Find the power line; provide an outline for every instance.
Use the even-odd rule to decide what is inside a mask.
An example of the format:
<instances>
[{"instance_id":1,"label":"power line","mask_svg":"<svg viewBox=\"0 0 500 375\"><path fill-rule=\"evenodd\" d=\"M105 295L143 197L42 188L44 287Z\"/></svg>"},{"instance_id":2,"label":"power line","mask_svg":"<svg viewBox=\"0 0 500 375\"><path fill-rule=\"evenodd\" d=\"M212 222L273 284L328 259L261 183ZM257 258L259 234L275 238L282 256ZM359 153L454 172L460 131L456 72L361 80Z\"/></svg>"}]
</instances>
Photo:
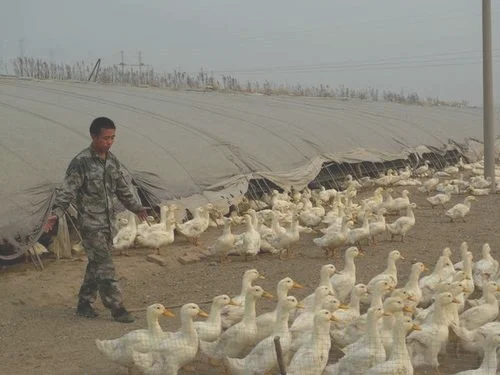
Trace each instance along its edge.
<instances>
[{"instance_id":1,"label":"power line","mask_svg":"<svg viewBox=\"0 0 500 375\"><path fill-rule=\"evenodd\" d=\"M426 63L427 64L455 61L460 64L470 59L481 59L480 50L465 50L463 51L452 51L430 54L407 56L400 56L389 58L366 60L346 60L342 61L317 64L296 65L253 68L232 69L222 70L209 70L213 73L258 73L281 72L299 72L303 71L308 72L317 71L346 70L357 68L367 68L380 66L401 65L407 64L410 65ZM477 56L467 56L471 53L477 53ZM500 49L495 49L494 52L499 52ZM468 65L473 62L467 62Z\"/></svg>"}]
</instances>

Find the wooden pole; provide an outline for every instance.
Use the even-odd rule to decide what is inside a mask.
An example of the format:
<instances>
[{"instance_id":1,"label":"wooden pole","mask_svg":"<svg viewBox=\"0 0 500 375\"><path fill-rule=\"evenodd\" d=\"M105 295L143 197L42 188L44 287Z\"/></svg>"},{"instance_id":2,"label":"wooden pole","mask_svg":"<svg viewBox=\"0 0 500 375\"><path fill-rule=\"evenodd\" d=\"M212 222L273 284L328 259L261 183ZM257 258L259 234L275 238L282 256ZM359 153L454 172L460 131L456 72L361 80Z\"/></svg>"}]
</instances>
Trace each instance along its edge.
<instances>
[{"instance_id":1,"label":"wooden pole","mask_svg":"<svg viewBox=\"0 0 500 375\"><path fill-rule=\"evenodd\" d=\"M274 343L277 357L278 367L279 367L280 375L286 375L285 365L284 364L282 350L280 342L280 337L275 335L274 339Z\"/></svg>"}]
</instances>

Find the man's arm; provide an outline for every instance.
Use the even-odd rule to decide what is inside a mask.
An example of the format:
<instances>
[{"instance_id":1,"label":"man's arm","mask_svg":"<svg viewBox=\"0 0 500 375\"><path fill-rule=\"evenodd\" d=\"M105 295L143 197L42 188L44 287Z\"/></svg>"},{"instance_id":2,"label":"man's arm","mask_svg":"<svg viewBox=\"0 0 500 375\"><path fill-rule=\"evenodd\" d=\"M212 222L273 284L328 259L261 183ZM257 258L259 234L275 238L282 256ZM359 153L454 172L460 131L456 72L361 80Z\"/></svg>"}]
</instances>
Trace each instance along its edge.
<instances>
[{"instance_id":1,"label":"man's arm","mask_svg":"<svg viewBox=\"0 0 500 375\"><path fill-rule=\"evenodd\" d=\"M130 211L137 214L141 220L145 220L147 216L146 210L143 207L141 202L137 200L135 196L132 191L133 187L127 182L120 167L118 167L119 176L116 181L116 188L115 193L117 197L124 206Z\"/></svg>"},{"instance_id":2,"label":"man's arm","mask_svg":"<svg viewBox=\"0 0 500 375\"><path fill-rule=\"evenodd\" d=\"M77 159L73 159L67 169L62 188L57 194L52 208L52 212L44 226L44 231L47 232L51 230L58 218L63 216L69 205L74 199L77 193L78 189L82 186L84 178L80 163Z\"/></svg>"}]
</instances>

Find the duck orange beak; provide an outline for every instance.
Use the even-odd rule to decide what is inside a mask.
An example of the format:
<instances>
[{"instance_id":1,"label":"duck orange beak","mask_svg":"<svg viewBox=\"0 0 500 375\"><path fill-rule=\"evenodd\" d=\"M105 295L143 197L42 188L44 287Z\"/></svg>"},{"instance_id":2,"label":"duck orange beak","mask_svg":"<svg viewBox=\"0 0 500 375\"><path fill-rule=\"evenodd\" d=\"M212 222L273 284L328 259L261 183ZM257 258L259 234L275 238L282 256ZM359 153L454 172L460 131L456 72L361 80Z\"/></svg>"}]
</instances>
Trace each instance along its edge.
<instances>
[{"instance_id":1,"label":"duck orange beak","mask_svg":"<svg viewBox=\"0 0 500 375\"><path fill-rule=\"evenodd\" d=\"M304 286L296 282L294 282L292 288L297 289L304 288Z\"/></svg>"},{"instance_id":2,"label":"duck orange beak","mask_svg":"<svg viewBox=\"0 0 500 375\"><path fill-rule=\"evenodd\" d=\"M416 324L413 324L411 330L416 331L420 331L421 329L420 325Z\"/></svg>"},{"instance_id":3,"label":"duck orange beak","mask_svg":"<svg viewBox=\"0 0 500 375\"><path fill-rule=\"evenodd\" d=\"M200 310L197 315L201 317L208 317L208 313L202 310Z\"/></svg>"},{"instance_id":4,"label":"duck orange beak","mask_svg":"<svg viewBox=\"0 0 500 375\"><path fill-rule=\"evenodd\" d=\"M330 318L330 321L337 322L339 322L339 319L337 318L332 314Z\"/></svg>"},{"instance_id":5,"label":"duck orange beak","mask_svg":"<svg viewBox=\"0 0 500 375\"><path fill-rule=\"evenodd\" d=\"M240 307L242 306L242 304L234 301L234 300L231 299L229 303L229 305Z\"/></svg>"},{"instance_id":6,"label":"duck orange beak","mask_svg":"<svg viewBox=\"0 0 500 375\"><path fill-rule=\"evenodd\" d=\"M271 293L264 291L263 295L261 296L267 299L273 299L274 297Z\"/></svg>"},{"instance_id":7,"label":"duck orange beak","mask_svg":"<svg viewBox=\"0 0 500 375\"><path fill-rule=\"evenodd\" d=\"M297 308L305 308L305 307L302 303L298 303L296 307Z\"/></svg>"},{"instance_id":8,"label":"duck orange beak","mask_svg":"<svg viewBox=\"0 0 500 375\"><path fill-rule=\"evenodd\" d=\"M414 310L407 306L404 306L403 308L403 312L404 312L408 313L413 314Z\"/></svg>"},{"instance_id":9,"label":"duck orange beak","mask_svg":"<svg viewBox=\"0 0 500 375\"><path fill-rule=\"evenodd\" d=\"M261 274L260 273L258 278L261 279L266 279L264 278L266 277Z\"/></svg>"},{"instance_id":10,"label":"duck orange beak","mask_svg":"<svg viewBox=\"0 0 500 375\"><path fill-rule=\"evenodd\" d=\"M339 309L346 310L350 309L349 308L349 306L345 304L340 304L339 307Z\"/></svg>"},{"instance_id":11,"label":"duck orange beak","mask_svg":"<svg viewBox=\"0 0 500 375\"><path fill-rule=\"evenodd\" d=\"M165 310L162 314L163 316L170 317L175 317L175 315L171 310L167 309L165 309Z\"/></svg>"},{"instance_id":12,"label":"duck orange beak","mask_svg":"<svg viewBox=\"0 0 500 375\"><path fill-rule=\"evenodd\" d=\"M459 304L461 302L455 298L453 298L452 301L452 303L455 303Z\"/></svg>"}]
</instances>

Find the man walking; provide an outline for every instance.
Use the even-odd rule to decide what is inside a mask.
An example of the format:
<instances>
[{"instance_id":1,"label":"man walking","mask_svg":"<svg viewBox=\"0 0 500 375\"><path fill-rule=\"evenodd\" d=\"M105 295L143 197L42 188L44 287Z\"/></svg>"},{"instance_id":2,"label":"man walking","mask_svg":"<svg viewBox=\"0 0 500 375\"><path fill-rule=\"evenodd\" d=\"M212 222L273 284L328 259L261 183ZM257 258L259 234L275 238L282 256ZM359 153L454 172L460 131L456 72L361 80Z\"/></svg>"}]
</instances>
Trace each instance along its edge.
<instances>
[{"instance_id":1,"label":"man walking","mask_svg":"<svg viewBox=\"0 0 500 375\"><path fill-rule=\"evenodd\" d=\"M90 131L92 142L90 146L75 156L68 166L62 188L56 195L51 215L44 226L46 232L52 229L58 218L64 214L70 203L74 202L78 212L78 223L88 260L85 276L79 292L79 299L77 309L77 315L95 319L98 315L92 305L96 301L98 291L104 306L110 310L114 319L119 322L130 323L135 320L132 314L127 311L123 305L123 297L115 277L115 270L111 253L112 239L116 232L114 225L115 220L113 202L113 196L116 196L127 209L137 214L141 220L146 219L147 213L133 193L132 188L124 178L120 163L110 150L115 138L116 128L112 120L105 117L98 117L91 122Z\"/></svg>"}]
</instances>

